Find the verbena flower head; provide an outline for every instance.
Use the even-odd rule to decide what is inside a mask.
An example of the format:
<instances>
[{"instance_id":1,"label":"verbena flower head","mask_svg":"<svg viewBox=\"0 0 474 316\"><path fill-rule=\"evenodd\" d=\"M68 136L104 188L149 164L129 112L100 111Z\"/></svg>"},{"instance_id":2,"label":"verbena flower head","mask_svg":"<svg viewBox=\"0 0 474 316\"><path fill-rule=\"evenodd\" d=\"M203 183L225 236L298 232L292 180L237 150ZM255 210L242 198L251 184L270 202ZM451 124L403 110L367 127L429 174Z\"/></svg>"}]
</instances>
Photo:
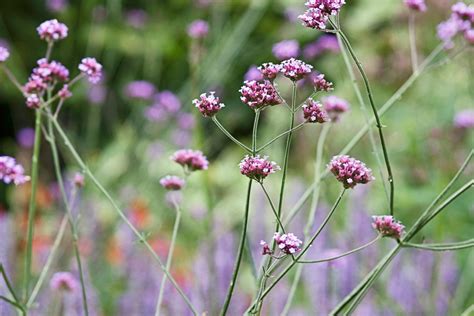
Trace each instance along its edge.
<instances>
[{"instance_id":1,"label":"verbena flower head","mask_svg":"<svg viewBox=\"0 0 474 316\"><path fill-rule=\"evenodd\" d=\"M50 282L50 286L52 290L58 291L73 292L77 290L79 285L77 279L69 272L56 272L52 277Z\"/></svg>"},{"instance_id":2,"label":"verbena flower head","mask_svg":"<svg viewBox=\"0 0 474 316\"><path fill-rule=\"evenodd\" d=\"M44 58L37 61L38 66L33 69L28 81L23 88L26 93L41 93L45 91L48 87L56 83L61 82L65 82L69 80L69 70L63 65L59 62L55 61L49 61Z\"/></svg>"},{"instance_id":3,"label":"verbena flower head","mask_svg":"<svg viewBox=\"0 0 474 316\"><path fill-rule=\"evenodd\" d=\"M41 39L48 41L56 41L61 40L67 37L68 33L68 29L66 25L62 23L58 22L58 20L54 19L53 20L49 20L42 23L38 26L37 31Z\"/></svg>"},{"instance_id":4,"label":"verbena flower head","mask_svg":"<svg viewBox=\"0 0 474 316\"><path fill-rule=\"evenodd\" d=\"M190 37L195 39L199 39L203 38L207 36L209 31L209 25L206 21L202 20L194 20L188 27L187 32Z\"/></svg>"},{"instance_id":5,"label":"verbena flower head","mask_svg":"<svg viewBox=\"0 0 474 316\"><path fill-rule=\"evenodd\" d=\"M242 160L239 165L241 173L246 176L259 182L263 181L267 176L275 172L281 168L274 162L268 160L268 156L261 157L260 155L252 156L246 155Z\"/></svg>"},{"instance_id":6,"label":"verbena flower head","mask_svg":"<svg viewBox=\"0 0 474 316\"><path fill-rule=\"evenodd\" d=\"M72 92L69 89L68 85L66 83L58 92L58 96L62 99L64 100L71 97L72 96Z\"/></svg>"},{"instance_id":7,"label":"verbena flower head","mask_svg":"<svg viewBox=\"0 0 474 316\"><path fill-rule=\"evenodd\" d=\"M134 81L127 84L124 90L125 95L130 98L134 99L138 99L147 100L151 99L155 93L155 86L150 82L142 80L138 80L140 81Z\"/></svg>"},{"instance_id":8,"label":"verbena flower head","mask_svg":"<svg viewBox=\"0 0 474 316\"><path fill-rule=\"evenodd\" d=\"M155 99L156 104L165 109L167 112L174 113L178 112L181 107L181 101L173 92L166 90L156 94L154 99Z\"/></svg>"},{"instance_id":9,"label":"verbena flower head","mask_svg":"<svg viewBox=\"0 0 474 316\"><path fill-rule=\"evenodd\" d=\"M272 50L273 55L279 60L283 60L291 58L296 58L299 54L300 49L299 47L299 43L295 40L284 40L273 45Z\"/></svg>"},{"instance_id":10,"label":"verbena flower head","mask_svg":"<svg viewBox=\"0 0 474 316\"><path fill-rule=\"evenodd\" d=\"M346 155L341 155L333 157L328 166L331 172L335 175L337 180L341 182L346 189L355 187L358 184L365 184L375 179L372 174L372 170L366 167L364 163L356 159Z\"/></svg>"},{"instance_id":11,"label":"verbena flower head","mask_svg":"<svg viewBox=\"0 0 474 316\"><path fill-rule=\"evenodd\" d=\"M372 216L373 221L371 226L380 233L384 237L389 237L397 239L400 239L404 232L405 225L403 225L392 216Z\"/></svg>"},{"instance_id":12,"label":"verbena flower head","mask_svg":"<svg viewBox=\"0 0 474 316\"><path fill-rule=\"evenodd\" d=\"M329 20L329 16L319 8L308 8L304 13L304 14L298 16L298 20L299 18L302 22L302 25L309 28L322 30L326 29L326 24Z\"/></svg>"},{"instance_id":13,"label":"verbena flower head","mask_svg":"<svg viewBox=\"0 0 474 316\"><path fill-rule=\"evenodd\" d=\"M327 111L332 121L336 122L339 121L341 114L348 111L350 108L349 103L345 100L336 96L332 95L324 98L322 98L322 102L326 111Z\"/></svg>"},{"instance_id":14,"label":"verbena flower head","mask_svg":"<svg viewBox=\"0 0 474 316\"><path fill-rule=\"evenodd\" d=\"M262 255L271 255L272 253L272 252L269 246L265 241L261 240L260 243L260 244L262 247Z\"/></svg>"},{"instance_id":15,"label":"verbena flower head","mask_svg":"<svg viewBox=\"0 0 474 316\"><path fill-rule=\"evenodd\" d=\"M273 239L274 239L280 251L286 254L294 254L300 251L301 249L302 241L297 238L293 233L283 234L281 235L280 233L276 232L274 235Z\"/></svg>"},{"instance_id":16,"label":"verbena flower head","mask_svg":"<svg viewBox=\"0 0 474 316\"><path fill-rule=\"evenodd\" d=\"M320 102L316 101L312 99L308 99L303 106L303 112L304 118L307 122L312 123L324 123L330 121L329 115L328 114Z\"/></svg>"},{"instance_id":17,"label":"verbena flower head","mask_svg":"<svg viewBox=\"0 0 474 316\"><path fill-rule=\"evenodd\" d=\"M76 172L74 175L73 179L73 183L76 187L80 188L84 187L85 183L85 178L83 174L79 172Z\"/></svg>"},{"instance_id":18,"label":"verbena flower head","mask_svg":"<svg viewBox=\"0 0 474 316\"><path fill-rule=\"evenodd\" d=\"M86 75L87 75L89 82L96 84L101 80L102 76L102 65L94 58L86 57L88 58L83 58L79 66L79 70Z\"/></svg>"},{"instance_id":19,"label":"verbena flower head","mask_svg":"<svg viewBox=\"0 0 474 316\"><path fill-rule=\"evenodd\" d=\"M221 104L219 97L215 96L215 93L216 92L212 91L208 93L210 94L204 93L202 93L199 98L200 99L194 99L192 102L204 117L211 117L213 116L225 106L222 102Z\"/></svg>"},{"instance_id":20,"label":"verbena flower head","mask_svg":"<svg viewBox=\"0 0 474 316\"><path fill-rule=\"evenodd\" d=\"M208 169L208 165L209 163L207 159L201 151L188 149L183 149L175 152L171 157L171 159L182 166L189 171L205 170Z\"/></svg>"},{"instance_id":21,"label":"verbena flower head","mask_svg":"<svg viewBox=\"0 0 474 316\"><path fill-rule=\"evenodd\" d=\"M271 80L275 79L280 71L281 70L281 66L277 64L274 64L270 62L269 63L265 63L261 65L258 69L260 71L264 78Z\"/></svg>"},{"instance_id":22,"label":"verbena flower head","mask_svg":"<svg viewBox=\"0 0 474 316\"><path fill-rule=\"evenodd\" d=\"M307 64L300 60L292 58L289 59L284 61L280 64L281 66L280 72L285 76L290 79L294 81L297 81L301 79L310 73L313 67L311 65Z\"/></svg>"},{"instance_id":23,"label":"verbena flower head","mask_svg":"<svg viewBox=\"0 0 474 316\"><path fill-rule=\"evenodd\" d=\"M247 104L250 108L255 109L262 108L266 106L270 106L280 104L282 101L273 85L269 81L265 80L260 82L256 81L245 81L244 84L239 91L241 94L240 98L243 103Z\"/></svg>"},{"instance_id":24,"label":"verbena flower head","mask_svg":"<svg viewBox=\"0 0 474 316\"><path fill-rule=\"evenodd\" d=\"M7 156L0 156L0 179L6 184L14 183L16 185L20 185L25 183L30 180L29 176L24 175L24 168L19 164L18 164L14 158Z\"/></svg>"},{"instance_id":25,"label":"verbena flower head","mask_svg":"<svg viewBox=\"0 0 474 316\"><path fill-rule=\"evenodd\" d=\"M328 92L333 90L333 83L325 79L325 75L323 74L319 74L312 76L311 80L314 87L316 91L323 91Z\"/></svg>"},{"instance_id":26,"label":"verbena flower head","mask_svg":"<svg viewBox=\"0 0 474 316\"><path fill-rule=\"evenodd\" d=\"M461 111L456 114L454 120L454 126L459 129L465 129L474 128L474 109L467 109L462 111Z\"/></svg>"},{"instance_id":27,"label":"verbena flower head","mask_svg":"<svg viewBox=\"0 0 474 316\"><path fill-rule=\"evenodd\" d=\"M9 58L10 54L8 49L4 47L0 46L0 63L3 62L4 62Z\"/></svg>"},{"instance_id":28,"label":"verbena flower head","mask_svg":"<svg viewBox=\"0 0 474 316\"><path fill-rule=\"evenodd\" d=\"M29 94L26 99L26 103L27 107L33 109L37 109L40 107L41 101L37 94Z\"/></svg>"},{"instance_id":29,"label":"verbena flower head","mask_svg":"<svg viewBox=\"0 0 474 316\"><path fill-rule=\"evenodd\" d=\"M324 13L333 15L337 15L342 7L345 3L345 0L310 0L305 3L305 5L309 8L316 8L322 10Z\"/></svg>"},{"instance_id":30,"label":"verbena flower head","mask_svg":"<svg viewBox=\"0 0 474 316\"><path fill-rule=\"evenodd\" d=\"M185 183L185 180L180 178L180 177L168 175L160 179L160 183L166 190L175 191L180 190L184 187Z\"/></svg>"},{"instance_id":31,"label":"verbena flower head","mask_svg":"<svg viewBox=\"0 0 474 316\"><path fill-rule=\"evenodd\" d=\"M444 44L445 49L450 49L454 47L454 40L457 35L463 35L464 39L470 44L474 43L473 25L474 23L474 4L468 5L463 2L458 2L452 6L451 11L452 11L450 17L445 21L441 23L437 26L437 34Z\"/></svg>"},{"instance_id":32,"label":"verbena flower head","mask_svg":"<svg viewBox=\"0 0 474 316\"><path fill-rule=\"evenodd\" d=\"M405 5L410 9L416 11L422 12L426 11L427 8L424 0L404 0Z\"/></svg>"}]
</instances>

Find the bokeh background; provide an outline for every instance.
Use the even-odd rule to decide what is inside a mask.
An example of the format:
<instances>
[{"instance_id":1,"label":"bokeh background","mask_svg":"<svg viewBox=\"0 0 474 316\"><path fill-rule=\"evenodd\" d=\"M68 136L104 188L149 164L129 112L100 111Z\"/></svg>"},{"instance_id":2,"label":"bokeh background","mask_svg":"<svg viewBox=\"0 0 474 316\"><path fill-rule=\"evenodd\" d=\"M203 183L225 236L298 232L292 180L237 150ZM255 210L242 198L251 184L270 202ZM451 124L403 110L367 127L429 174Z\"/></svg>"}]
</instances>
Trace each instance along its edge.
<instances>
[{"instance_id":1,"label":"bokeh background","mask_svg":"<svg viewBox=\"0 0 474 316\"><path fill-rule=\"evenodd\" d=\"M104 80L97 86L78 84L59 119L95 174L107 187L137 227L146 234L160 256L166 258L175 214L158 179L167 174L181 174L180 168L168 159L177 148L201 149L210 159L209 171L193 174L181 197L184 214L172 272L199 309L213 316L222 303L232 270L245 200L246 179L239 173L238 164L244 153L224 136L210 121L197 116L190 101L201 92L215 90L226 105L218 118L237 137L249 143L254 114L238 98L243 79L255 76L252 67L268 61L278 62L282 51L309 62L335 84L334 94L351 102L351 111L332 128L324 152L325 162L338 153L365 123L365 115L355 95L336 41L319 32L302 27L295 17L304 10L304 1L238 0L109 1L23 0L0 2L0 41L13 53L7 64L23 83L38 60L45 54L45 43L38 38L35 29L44 20L56 18L69 26L69 37L56 45L53 55L74 73L82 56L95 56L104 66ZM474 107L474 55L471 47L452 60L427 70L383 118L396 184L396 216L408 227L449 181L474 145L473 130L456 124L457 113ZM80 213L80 243L93 315L153 315L162 274L102 196L87 182L75 201L75 212ZM458 315L474 303L474 252L468 249L453 253L435 253L404 249L357 310L359 315ZM346 4L340 22L351 39L374 87L376 104L382 105L412 73L408 35L408 11L400 0L381 1L361 0ZM388 212L380 168L367 135L350 153L373 168L377 182L350 192L329 227L311 250L314 257L350 249L374 238L369 216ZM305 267L290 315L325 315L392 246L393 240L384 240L360 254L336 262ZM29 186L15 188L2 185L0 189L0 258L17 285L21 283ZM0 154L14 156L29 169L34 114L4 75L0 74ZM34 273L40 273L64 213L55 182L49 148L44 144L41 155L39 206L34 244ZM290 176L284 212L288 211L311 183L319 126L307 126L296 133L290 164ZM417 241L456 241L472 238L474 214L473 197L466 194L445 210L443 214L422 231ZM427 0L428 11L416 16L417 46L421 60L437 46L436 25L447 18L452 1ZM271 211L261 191L256 189L252 197L250 240L255 262L261 261L259 240L270 240L274 226ZM259 136L266 140L287 129L287 113L279 106L263 112ZM246 260L230 314L241 314L249 304L255 287L250 266ZM271 316L281 313L293 277L289 277L270 295L264 313ZM317 225L338 193L339 185L330 177L323 180ZM69 237L65 239L52 271L76 272ZM184 315L188 313L172 286L167 286L164 309L167 315ZM198 43L187 35L188 24L199 18L209 22L209 35ZM55 303L53 294L46 285L32 314L45 315ZM64 297L70 315L80 315L80 292ZM309 202L292 223L291 230L302 237ZM64 149L61 159L67 177L81 171ZM279 140L266 153L281 164L284 144ZM277 197L280 174L274 174L266 183L273 197ZM300 102L311 93L310 85L300 85ZM0 301L0 316L15 313ZM278 82L284 96L290 95L287 81ZM472 165L458 184L473 176ZM149 82L133 85L134 80ZM137 98L140 92L149 96ZM210 190L202 184L208 181Z\"/></svg>"}]
</instances>

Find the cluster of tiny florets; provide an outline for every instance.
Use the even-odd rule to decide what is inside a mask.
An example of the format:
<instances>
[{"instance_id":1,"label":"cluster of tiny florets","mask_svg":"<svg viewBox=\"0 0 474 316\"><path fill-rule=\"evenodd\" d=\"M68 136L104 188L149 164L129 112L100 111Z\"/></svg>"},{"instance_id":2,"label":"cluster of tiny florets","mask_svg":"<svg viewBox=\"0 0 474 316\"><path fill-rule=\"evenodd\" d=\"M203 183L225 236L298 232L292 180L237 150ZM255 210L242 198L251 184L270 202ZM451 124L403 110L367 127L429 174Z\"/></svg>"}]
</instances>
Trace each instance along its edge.
<instances>
[{"instance_id":1,"label":"cluster of tiny florets","mask_svg":"<svg viewBox=\"0 0 474 316\"><path fill-rule=\"evenodd\" d=\"M311 79L313 85L316 91L323 91L328 92L333 90L333 83L325 79L325 75L323 74L316 74L318 75L314 75Z\"/></svg>"},{"instance_id":2,"label":"cluster of tiny florets","mask_svg":"<svg viewBox=\"0 0 474 316\"><path fill-rule=\"evenodd\" d=\"M405 225L403 225L392 216L373 216L372 227L379 232L382 236L387 237L395 238L396 239L400 239L404 232Z\"/></svg>"},{"instance_id":3,"label":"cluster of tiny florets","mask_svg":"<svg viewBox=\"0 0 474 316\"><path fill-rule=\"evenodd\" d=\"M462 34L464 38L468 44L474 44L474 4L468 5L463 2L458 2L452 6L451 11L451 15L449 19L439 24L437 28L437 34L439 38L443 41L445 48L449 49L454 46L454 39L458 34Z\"/></svg>"},{"instance_id":4,"label":"cluster of tiny florets","mask_svg":"<svg viewBox=\"0 0 474 316\"><path fill-rule=\"evenodd\" d=\"M474 109L467 109L459 112L455 115L454 122L454 127L460 129L465 129L474 128Z\"/></svg>"},{"instance_id":5,"label":"cluster of tiny florets","mask_svg":"<svg viewBox=\"0 0 474 316\"><path fill-rule=\"evenodd\" d=\"M335 175L337 180L343 184L344 188L352 188L359 184L365 184L373 180L374 180L371 169L367 168L364 163L354 158L350 157L346 155L342 155L333 157L328 166L331 172Z\"/></svg>"},{"instance_id":6,"label":"cluster of tiny florets","mask_svg":"<svg viewBox=\"0 0 474 316\"><path fill-rule=\"evenodd\" d=\"M290 58L290 59L283 61L280 65L281 67L280 72L285 76L290 79L294 81L297 81L303 78L307 75L310 74L313 67L311 65L307 64L300 60L294 58Z\"/></svg>"},{"instance_id":7,"label":"cluster of tiny florets","mask_svg":"<svg viewBox=\"0 0 474 316\"><path fill-rule=\"evenodd\" d=\"M89 82L96 84L101 80L102 76L102 65L94 58L86 57L88 58L83 58L79 66L79 70L86 75L87 75Z\"/></svg>"},{"instance_id":8,"label":"cluster of tiny florets","mask_svg":"<svg viewBox=\"0 0 474 316\"><path fill-rule=\"evenodd\" d=\"M77 279L69 272L56 272L51 279L50 284L51 289L58 291L73 292L77 290L79 285Z\"/></svg>"},{"instance_id":9,"label":"cluster of tiny florets","mask_svg":"<svg viewBox=\"0 0 474 316\"><path fill-rule=\"evenodd\" d=\"M239 91L241 94L241 101L248 105L251 109L257 109L262 108L266 106L270 106L280 104L282 101L272 83L266 80L262 81L245 81L244 84Z\"/></svg>"},{"instance_id":10,"label":"cluster of tiny florets","mask_svg":"<svg viewBox=\"0 0 474 316\"><path fill-rule=\"evenodd\" d=\"M275 162L268 160L268 156L261 157L260 155L252 156L246 155L242 160L239 165L241 173L242 174L250 178L260 182L264 179L269 175L276 172L278 170L280 170L280 168Z\"/></svg>"},{"instance_id":11,"label":"cluster of tiny florets","mask_svg":"<svg viewBox=\"0 0 474 316\"><path fill-rule=\"evenodd\" d=\"M224 103L220 103L220 101L219 97L215 96L215 93L216 92L212 91L208 94L204 93L200 95L199 99L194 99L192 102L204 117L211 117L213 116L226 105L222 104Z\"/></svg>"},{"instance_id":12,"label":"cluster of tiny florets","mask_svg":"<svg viewBox=\"0 0 474 316\"><path fill-rule=\"evenodd\" d=\"M13 183L16 185L24 184L25 182L29 181L30 177L24 174L24 168L19 164L18 164L14 158L7 156L0 156L0 180L7 184Z\"/></svg>"},{"instance_id":13,"label":"cluster of tiny florets","mask_svg":"<svg viewBox=\"0 0 474 316\"><path fill-rule=\"evenodd\" d=\"M72 92L69 89L69 87L66 83L58 92L58 96L62 99L64 100L71 97L72 96Z\"/></svg>"},{"instance_id":14,"label":"cluster of tiny florets","mask_svg":"<svg viewBox=\"0 0 474 316\"><path fill-rule=\"evenodd\" d=\"M305 3L308 9L305 12L305 13L297 17L302 21L303 25L310 28L324 30L329 19L329 15L337 15L342 7L345 3L345 0L310 0Z\"/></svg>"},{"instance_id":15,"label":"cluster of tiny florets","mask_svg":"<svg viewBox=\"0 0 474 316\"><path fill-rule=\"evenodd\" d=\"M270 62L269 63L265 63L261 65L258 69L260 71L264 78L271 80L275 79L279 72L280 72L281 66L278 64L274 64Z\"/></svg>"},{"instance_id":16,"label":"cluster of tiny florets","mask_svg":"<svg viewBox=\"0 0 474 316\"><path fill-rule=\"evenodd\" d=\"M207 36L209 31L209 25L206 21L202 20L194 20L188 27L187 32L190 37L195 39L199 39L203 38Z\"/></svg>"},{"instance_id":17,"label":"cluster of tiny florets","mask_svg":"<svg viewBox=\"0 0 474 316\"><path fill-rule=\"evenodd\" d=\"M59 62L55 61L49 61L44 58L37 61L38 66L33 69L28 81L23 88L26 93L35 93L40 94L44 92L49 86L58 82L66 82L69 78L69 70L63 65Z\"/></svg>"},{"instance_id":18,"label":"cluster of tiny florets","mask_svg":"<svg viewBox=\"0 0 474 316\"><path fill-rule=\"evenodd\" d=\"M68 29L66 25L62 23L58 22L58 20L54 19L53 20L49 20L42 23L37 27L37 31L41 39L43 39L47 41L56 41L61 40L67 37L68 33Z\"/></svg>"},{"instance_id":19,"label":"cluster of tiny florets","mask_svg":"<svg viewBox=\"0 0 474 316\"><path fill-rule=\"evenodd\" d=\"M4 47L0 46L0 62L4 62L9 58L10 54L8 49Z\"/></svg>"},{"instance_id":20,"label":"cluster of tiny florets","mask_svg":"<svg viewBox=\"0 0 474 316\"><path fill-rule=\"evenodd\" d=\"M426 11L427 8L424 0L404 0L405 5L410 9L416 11L422 12Z\"/></svg>"},{"instance_id":21,"label":"cluster of tiny florets","mask_svg":"<svg viewBox=\"0 0 474 316\"><path fill-rule=\"evenodd\" d=\"M300 251L301 249L302 241L297 238L293 233L284 234L280 234L281 233L275 233L273 238L281 252L285 253L286 254L294 254Z\"/></svg>"},{"instance_id":22,"label":"cluster of tiny florets","mask_svg":"<svg viewBox=\"0 0 474 316\"><path fill-rule=\"evenodd\" d=\"M208 169L208 165L209 163L206 157L201 151L188 149L177 150L171 157L171 161L172 160L181 165L181 166L189 171L205 170Z\"/></svg>"},{"instance_id":23,"label":"cluster of tiny florets","mask_svg":"<svg viewBox=\"0 0 474 316\"><path fill-rule=\"evenodd\" d=\"M185 183L185 180L177 176L172 176L168 175L160 179L160 183L166 190L175 191L180 190L184 187Z\"/></svg>"},{"instance_id":24,"label":"cluster of tiny florets","mask_svg":"<svg viewBox=\"0 0 474 316\"><path fill-rule=\"evenodd\" d=\"M316 101L312 99L308 99L304 104L302 107L303 111L304 118L307 122L312 123L324 123L330 121L329 115L328 114L320 102Z\"/></svg>"},{"instance_id":25,"label":"cluster of tiny florets","mask_svg":"<svg viewBox=\"0 0 474 316\"><path fill-rule=\"evenodd\" d=\"M38 95L33 93L33 94L28 95L26 99L26 104L28 108L32 109L36 109L40 108L41 102L41 101Z\"/></svg>"},{"instance_id":26,"label":"cluster of tiny florets","mask_svg":"<svg viewBox=\"0 0 474 316\"><path fill-rule=\"evenodd\" d=\"M350 107L348 102L345 100L336 96L332 95L327 97L322 98L322 102L324 106L325 109L329 115L332 121L335 122L339 121L341 114L348 111Z\"/></svg>"}]
</instances>

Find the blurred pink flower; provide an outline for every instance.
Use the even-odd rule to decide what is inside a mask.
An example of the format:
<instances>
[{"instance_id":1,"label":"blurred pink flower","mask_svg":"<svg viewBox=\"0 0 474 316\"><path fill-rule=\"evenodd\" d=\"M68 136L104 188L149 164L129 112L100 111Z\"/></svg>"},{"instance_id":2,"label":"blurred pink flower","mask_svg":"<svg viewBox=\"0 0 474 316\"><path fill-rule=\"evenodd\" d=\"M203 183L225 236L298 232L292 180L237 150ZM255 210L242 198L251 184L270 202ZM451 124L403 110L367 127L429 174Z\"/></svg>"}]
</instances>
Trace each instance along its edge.
<instances>
[{"instance_id":1,"label":"blurred pink flower","mask_svg":"<svg viewBox=\"0 0 474 316\"><path fill-rule=\"evenodd\" d=\"M284 40L282 41L277 43L273 45L272 51L274 56L278 59L281 60L298 57L300 48L299 47L299 43L295 40Z\"/></svg>"}]
</instances>

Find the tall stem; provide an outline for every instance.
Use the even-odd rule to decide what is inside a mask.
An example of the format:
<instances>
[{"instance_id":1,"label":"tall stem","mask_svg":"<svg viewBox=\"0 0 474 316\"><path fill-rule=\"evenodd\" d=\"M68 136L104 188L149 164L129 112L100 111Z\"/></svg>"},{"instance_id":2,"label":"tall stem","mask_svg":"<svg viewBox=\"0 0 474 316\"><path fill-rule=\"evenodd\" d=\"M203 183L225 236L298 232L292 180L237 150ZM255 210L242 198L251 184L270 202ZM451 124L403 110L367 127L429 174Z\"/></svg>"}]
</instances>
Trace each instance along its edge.
<instances>
[{"instance_id":1,"label":"tall stem","mask_svg":"<svg viewBox=\"0 0 474 316\"><path fill-rule=\"evenodd\" d=\"M176 241L180 223L181 215L181 211L179 206L176 202L175 204L176 216L173 230L172 235L171 241L166 264L166 268L169 272L171 265ZM160 315L160 311L163 298L166 281L166 277L163 277L161 282L155 315L157 316Z\"/></svg>"},{"instance_id":2,"label":"tall stem","mask_svg":"<svg viewBox=\"0 0 474 316\"><path fill-rule=\"evenodd\" d=\"M195 316L199 314L189 299L166 268L161 260L152 247L141 233L133 225L129 220L106 189L102 185L90 170L79 155L67 136L55 118L51 116L53 124L58 133L61 137L65 145L77 163L91 180L97 188L106 198L120 217L131 230L140 242L143 243L154 259L159 265L162 270L183 299Z\"/></svg>"},{"instance_id":3,"label":"tall stem","mask_svg":"<svg viewBox=\"0 0 474 316\"><path fill-rule=\"evenodd\" d=\"M73 240L73 249L76 262L79 272L80 283L81 285L82 301L85 315L88 316L89 315L86 290L83 269L78 244L78 234L76 224L73 217L72 212L71 205L68 200L61 171L58 152L56 145L55 134L52 122L51 113L48 118L48 141L50 145L53 158L53 162L57 181L66 210L71 231Z\"/></svg>"},{"instance_id":4,"label":"tall stem","mask_svg":"<svg viewBox=\"0 0 474 316\"><path fill-rule=\"evenodd\" d=\"M369 102L371 106L378 130L384 158L387 170L388 177L388 181L390 186L390 214L393 215L394 213L394 183L393 176L385 141L384 136L382 129L383 127L378 114L373 97L373 93L367 76L363 68L361 63L357 57L348 39L342 30L337 26L333 24L333 25L338 31L344 43L348 49L350 54L358 69L363 79L366 90L368 96Z\"/></svg>"},{"instance_id":5,"label":"tall stem","mask_svg":"<svg viewBox=\"0 0 474 316\"><path fill-rule=\"evenodd\" d=\"M229 307L230 302L232 298L233 292L239 271L244 249L246 236L247 232L248 221L250 206L250 202L252 183L253 179L250 179L248 184L246 205L245 210L240 241L238 251L237 258L235 263L231 281L229 287L224 304L223 308L220 314L222 316L226 315Z\"/></svg>"},{"instance_id":6,"label":"tall stem","mask_svg":"<svg viewBox=\"0 0 474 316\"><path fill-rule=\"evenodd\" d=\"M310 237L310 231L314 223L315 216L318 205L320 189L320 179L322 160L323 151L326 138L329 131L331 127L331 124L325 124L322 128L321 133L318 140L316 152L316 156L314 170L314 180L318 179L314 187L313 194L308 217L307 223L304 230L304 237L307 241ZM291 306L293 299L295 295L302 272L303 268L303 265L299 265L296 269L295 276L284 308L281 315L287 315Z\"/></svg>"},{"instance_id":7,"label":"tall stem","mask_svg":"<svg viewBox=\"0 0 474 316\"><path fill-rule=\"evenodd\" d=\"M411 55L412 71L415 72L418 70L418 55L416 45L416 31L415 26L416 28L415 21L415 15L412 11L409 14L409 31L410 51Z\"/></svg>"},{"instance_id":8,"label":"tall stem","mask_svg":"<svg viewBox=\"0 0 474 316\"><path fill-rule=\"evenodd\" d=\"M39 158L41 143L41 134L42 114L39 109L35 111L35 136L33 154L32 158L31 181L31 191L30 198L28 215L27 238L26 254L25 258L24 291L23 295L25 302L29 294L29 285L31 277L32 248L33 237L34 233L34 221L36 210L36 197L38 182L38 174Z\"/></svg>"}]
</instances>

